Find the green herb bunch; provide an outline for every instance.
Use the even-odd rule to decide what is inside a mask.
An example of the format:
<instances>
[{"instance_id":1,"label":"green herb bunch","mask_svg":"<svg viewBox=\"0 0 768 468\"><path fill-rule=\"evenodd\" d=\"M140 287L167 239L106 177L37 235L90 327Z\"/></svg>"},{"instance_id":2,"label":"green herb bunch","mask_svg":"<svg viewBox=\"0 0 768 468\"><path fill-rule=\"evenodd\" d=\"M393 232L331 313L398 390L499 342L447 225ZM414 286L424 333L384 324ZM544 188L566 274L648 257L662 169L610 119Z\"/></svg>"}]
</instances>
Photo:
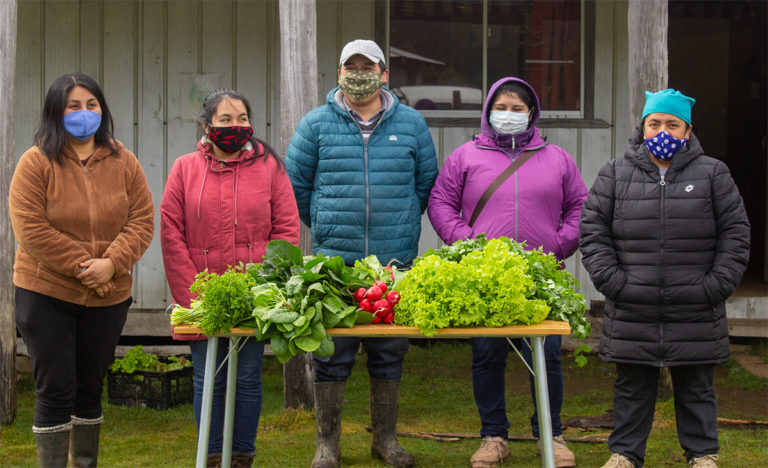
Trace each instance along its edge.
<instances>
[{"instance_id":1,"label":"green herb bunch","mask_svg":"<svg viewBox=\"0 0 768 468\"><path fill-rule=\"evenodd\" d=\"M251 275L245 273L245 268L241 265L236 267L231 267L221 274L211 273L206 270L198 274L195 281L190 288L192 292L198 294L199 301L193 307L195 317L199 317L198 323L200 328L207 334L211 335L224 330L229 330L251 318L253 307L253 297L250 291L257 283L256 279Z\"/></svg>"}]
</instances>

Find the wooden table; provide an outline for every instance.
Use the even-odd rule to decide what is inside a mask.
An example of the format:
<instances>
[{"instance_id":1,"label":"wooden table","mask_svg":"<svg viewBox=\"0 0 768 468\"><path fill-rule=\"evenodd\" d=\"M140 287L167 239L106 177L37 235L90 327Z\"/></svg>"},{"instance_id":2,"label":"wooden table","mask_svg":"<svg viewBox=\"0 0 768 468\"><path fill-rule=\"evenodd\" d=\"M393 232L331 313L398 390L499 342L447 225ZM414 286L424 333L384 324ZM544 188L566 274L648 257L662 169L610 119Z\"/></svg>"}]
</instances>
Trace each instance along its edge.
<instances>
[{"instance_id":1,"label":"wooden table","mask_svg":"<svg viewBox=\"0 0 768 468\"><path fill-rule=\"evenodd\" d=\"M537 412L539 423L542 458L542 467L547 468L554 468L554 460L552 434L543 341L547 335L570 335L570 328L567 322L551 321L546 320L538 324L490 328L482 327L439 329L432 338L461 338L484 337L530 338L533 358L533 369L528 368L534 376ZM228 357L228 366L223 433L222 466L230 466L234 415L234 403L239 341L245 337L253 336L253 329L234 329L214 336L230 338L230 353ZM218 340L208 340L208 343L199 431L196 468L206 467L208 441L209 441L215 369ZM366 324L348 328L327 329L326 333L331 336L342 337L393 337L426 338L416 327L379 324L374 325ZM199 334L203 332L198 328L186 326L176 326L174 330L175 334Z\"/></svg>"}]
</instances>

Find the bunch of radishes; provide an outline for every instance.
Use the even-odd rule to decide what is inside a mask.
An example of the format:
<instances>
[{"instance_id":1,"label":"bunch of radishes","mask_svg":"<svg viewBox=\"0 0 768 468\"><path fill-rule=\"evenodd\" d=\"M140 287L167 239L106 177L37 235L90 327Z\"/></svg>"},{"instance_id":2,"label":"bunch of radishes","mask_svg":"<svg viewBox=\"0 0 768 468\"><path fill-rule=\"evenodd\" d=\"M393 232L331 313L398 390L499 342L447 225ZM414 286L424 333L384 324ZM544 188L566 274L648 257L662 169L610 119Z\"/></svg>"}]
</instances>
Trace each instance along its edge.
<instances>
[{"instance_id":1,"label":"bunch of radishes","mask_svg":"<svg viewBox=\"0 0 768 468\"><path fill-rule=\"evenodd\" d=\"M360 310L374 314L373 324L383 323L392 324L394 321L394 307L400 300L400 295L397 291L389 290L386 282L382 280L377 280L367 289L362 287L357 289L353 295L358 304ZM389 270L388 266L384 268Z\"/></svg>"}]
</instances>

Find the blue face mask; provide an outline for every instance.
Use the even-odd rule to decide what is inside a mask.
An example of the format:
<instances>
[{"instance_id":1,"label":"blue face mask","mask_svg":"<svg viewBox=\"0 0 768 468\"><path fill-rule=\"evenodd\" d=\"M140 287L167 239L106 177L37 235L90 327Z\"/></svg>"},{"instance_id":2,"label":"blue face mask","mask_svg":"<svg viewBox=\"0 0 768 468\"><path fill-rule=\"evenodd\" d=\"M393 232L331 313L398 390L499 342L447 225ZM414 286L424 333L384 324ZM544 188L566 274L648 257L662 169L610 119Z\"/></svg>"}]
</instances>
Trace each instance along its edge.
<instances>
[{"instance_id":1,"label":"blue face mask","mask_svg":"<svg viewBox=\"0 0 768 468\"><path fill-rule=\"evenodd\" d=\"M676 139L664 131L660 131L657 135L645 139L646 146L651 154L656 158L663 161L670 161L675 153L686 144L686 139Z\"/></svg>"},{"instance_id":2,"label":"blue face mask","mask_svg":"<svg viewBox=\"0 0 768 468\"><path fill-rule=\"evenodd\" d=\"M101 114L89 110L83 109L64 115L62 120L65 129L72 137L81 141L85 141L91 138L100 127L101 119Z\"/></svg>"}]
</instances>

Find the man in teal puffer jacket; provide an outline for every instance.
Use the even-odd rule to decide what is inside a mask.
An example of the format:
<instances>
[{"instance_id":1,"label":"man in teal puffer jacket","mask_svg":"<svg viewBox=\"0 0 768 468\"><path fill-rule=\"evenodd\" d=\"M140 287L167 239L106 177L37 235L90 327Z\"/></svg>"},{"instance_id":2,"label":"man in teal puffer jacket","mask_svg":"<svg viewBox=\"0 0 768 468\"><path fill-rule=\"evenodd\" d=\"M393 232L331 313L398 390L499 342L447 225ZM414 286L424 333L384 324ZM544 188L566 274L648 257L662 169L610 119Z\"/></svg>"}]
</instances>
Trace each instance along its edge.
<instances>
[{"instance_id":1,"label":"man in teal puffer jacket","mask_svg":"<svg viewBox=\"0 0 768 468\"><path fill-rule=\"evenodd\" d=\"M437 161L433 142L424 118L416 111L402 104L384 85L389 77L383 52L375 42L368 40L354 40L342 49L338 72L339 86L328 92L326 104L311 111L302 118L291 140L286 157L286 166L295 194L301 220L311 228L314 253L342 257L348 265L373 253L384 265L394 260L399 265L408 265L416 258L423 214L437 174ZM402 362L409 343L405 338L362 338L368 354L367 365L371 381L370 402L373 433L372 455L392 466L413 466L414 458L398 444L395 434ZM361 342L361 338L334 338L335 354L329 358L315 358L315 396L317 427L317 446L312 468L338 467L341 411L345 385Z\"/></svg>"}]
</instances>

